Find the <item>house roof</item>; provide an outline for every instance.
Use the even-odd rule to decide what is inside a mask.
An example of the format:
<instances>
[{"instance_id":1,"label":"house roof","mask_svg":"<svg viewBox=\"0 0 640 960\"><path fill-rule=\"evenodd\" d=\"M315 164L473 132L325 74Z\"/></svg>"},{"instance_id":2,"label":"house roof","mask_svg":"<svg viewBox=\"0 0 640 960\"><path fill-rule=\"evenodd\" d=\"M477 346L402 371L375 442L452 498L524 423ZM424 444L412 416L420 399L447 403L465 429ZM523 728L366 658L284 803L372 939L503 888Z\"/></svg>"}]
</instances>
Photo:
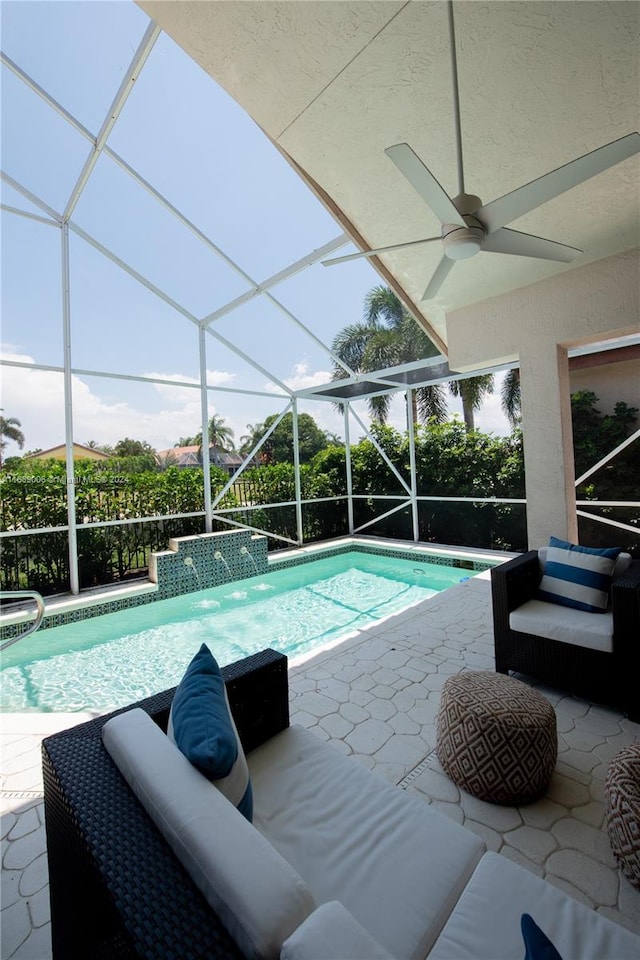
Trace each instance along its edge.
<instances>
[{"instance_id":1,"label":"house roof","mask_svg":"<svg viewBox=\"0 0 640 960\"><path fill-rule=\"evenodd\" d=\"M200 445L189 445L180 447L174 447L156 452L159 458L167 458L174 455L176 464L181 466L190 465L200 465ZM242 458L237 453L230 453L226 451L214 450L213 446L209 447L211 460L220 465L228 466L235 465L239 466L242 462Z\"/></svg>"},{"instance_id":2,"label":"house roof","mask_svg":"<svg viewBox=\"0 0 640 960\"><path fill-rule=\"evenodd\" d=\"M77 459L81 458L83 454L89 458L103 460L110 459L110 455L98 449L75 442L73 444L74 457ZM44 459L48 457L54 458L66 454L66 445L63 443L54 446L45 450L41 450L36 453L25 454L24 459Z\"/></svg>"}]
</instances>

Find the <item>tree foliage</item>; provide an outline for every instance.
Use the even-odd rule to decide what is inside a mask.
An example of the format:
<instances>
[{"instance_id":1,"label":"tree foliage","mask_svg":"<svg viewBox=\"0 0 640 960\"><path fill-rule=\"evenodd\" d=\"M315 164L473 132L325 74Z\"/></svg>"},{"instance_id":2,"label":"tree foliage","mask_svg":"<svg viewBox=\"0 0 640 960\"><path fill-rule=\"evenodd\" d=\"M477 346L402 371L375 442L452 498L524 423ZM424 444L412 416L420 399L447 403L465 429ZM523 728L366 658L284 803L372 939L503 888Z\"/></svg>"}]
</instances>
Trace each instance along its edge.
<instances>
[{"instance_id":1,"label":"tree foliage","mask_svg":"<svg viewBox=\"0 0 640 960\"><path fill-rule=\"evenodd\" d=\"M370 290L365 299L362 321L345 326L332 341L332 352L356 374L368 373L404 363L437 356L439 351L419 326L391 288L381 285ZM432 419L439 423L446 419L447 407L444 391L440 386L422 387L413 393L414 407L409 413L416 423L419 415L423 420ZM370 397L367 402L371 416L383 424L388 417L391 394ZM338 380L348 375L342 366L334 362L333 379Z\"/></svg>"},{"instance_id":2,"label":"tree foliage","mask_svg":"<svg viewBox=\"0 0 640 960\"><path fill-rule=\"evenodd\" d=\"M0 466L2 466L4 451L9 441L15 442L21 450L24 448L25 438L20 428L22 423L16 418L12 417L6 418L0 414Z\"/></svg>"},{"instance_id":3,"label":"tree foliage","mask_svg":"<svg viewBox=\"0 0 640 960\"><path fill-rule=\"evenodd\" d=\"M638 410L623 402L616 403L613 414L603 414L595 407L599 399L592 391L582 391L572 394L572 418L576 477L580 477L623 442L635 430ZM593 501L587 511L637 528L640 534L640 519L636 508L598 507L596 501L637 501L640 487L640 460L638 456L638 441L634 442L602 466L577 487L577 499ZM580 537L593 546L623 545L627 549L634 549L633 536L621 530L584 518L579 518Z\"/></svg>"},{"instance_id":4,"label":"tree foliage","mask_svg":"<svg viewBox=\"0 0 640 960\"><path fill-rule=\"evenodd\" d=\"M290 412L285 415L259 450L257 456L259 463L264 465L286 463L294 464L293 443L293 416ZM313 417L305 412L298 415L298 443L300 464L308 463L318 452L326 447L329 441L327 433L319 427ZM240 452L244 457L252 450L278 418L278 414L271 414L262 423L246 425L251 433L242 438Z\"/></svg>"},{"instance_id":5,"label":"tree foliage","mask_svg":"<svg viewBox=\"0 0 640 960\"><path fill-rule=\"evenodd\" d=\"M75 463L75 500L81 586L90 586L145 573L150 551L166 549L169 537L200 533L203 529L202 515L178 518L176 514L201 514L204 509L203 476L201 468L146 469L147 453L103 461L79 460ZM513 503L478 502L477 498L522 499L525 495L522 438L519 429L507 438L466 430L458 420L446 423L421 425L415 429L416 491L419 497L419 536L424 541L489 548L526 549L525 505ZM292 425L290 413L273 432L268 462L244 473L219 506L253 508L233 513L236 520L295 541L298 535L295 471L292 462ZM328 444L326 434L304 413L300 418L301 461L300 482L302 500L321 500L301 505L303 540L325 539L347 533L346 452L342 445ZM405 484L410 486L410 453L408 435L380 423L371 429L374 440L364 439L351 447L355 526L374 520L408 498ZM4 531L62 527L67 525L67 481L64 461L11 459L0 472L1 516ZM67 533L63 531L4 539L0 561L3 589L30 587L47 594L69 590ZM594 393L578 393L572 398L576 470L578 476L601 459L634 431L638 410L618 402L613 414L600 414ZM640 528L636 510L598 506L598 501L638 499L638 451L631 445L577 488L578 498L591 501L600 514ZM640 539L619 529L581 520L581 542L593 545L619 545L638 554ZM410 539L413 534L411 508L405 506L366 530L377 535ZM211 467L211 487L213 496L229 481L224 471ZM274 415L252 429L260 436L275 419ZM123 524L116 521L165 517L169 519ZM91 527L109 521L114 525ZM475 498L473 503L458 498Z\"/></svg>"}]
</instances>

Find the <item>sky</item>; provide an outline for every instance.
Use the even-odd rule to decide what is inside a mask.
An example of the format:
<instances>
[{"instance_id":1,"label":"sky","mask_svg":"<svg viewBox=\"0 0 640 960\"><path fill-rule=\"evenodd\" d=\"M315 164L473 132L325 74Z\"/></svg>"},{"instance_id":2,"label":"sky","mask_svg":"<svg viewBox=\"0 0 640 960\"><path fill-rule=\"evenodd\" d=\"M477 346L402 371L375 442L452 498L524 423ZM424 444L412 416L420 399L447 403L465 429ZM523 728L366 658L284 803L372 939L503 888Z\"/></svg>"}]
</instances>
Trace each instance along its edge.
<instances>
[{"instance_id":1,"label":"sky","mask_svg":"<svg viewBox=\"0 0 640 960\"><path fill-rule=\"evenodd\" d=\"M161 34L109 137L108 145L202 231L255 282L261 282L340 235L343 231L247 115L168 36ZM198 334L196 325L72 231L70 238L71 365L78 370L160 378L169 383L151 384L78 373L72 379L74 440L112 444L127 435L162 450L201 430L200 393L192 387L199 375ZM281 307L260 296L217 320L212 329L261 366L257 369L213 336L207 336L207 381L222 390L209 393L209 414L223 416L238 443L249 427L282 410L287 401L276 381L296 389L331 380L332 362L328 353L285 315L288 310L326 345L343 326L361 319L365 294L382 280L366 259L328 269L318 263L271 289ZM7 0L0 6L2 51L96 136L150 20L129 0L54 2ZM81 196L71 221L156 286L191 316L200 319L250 289L250 283L174 218L109 156L102 154ZM1 342L4 359L60 367L63 361L60 229L2 210L2 262ZM64 209L90 151L89 142L3 65L1 151L2 171L58 212ZM28 449L52 447L64 441L63 377L60 372L2 366L2 415L19 419ZM499 382L476 418L477 427L501 435L510 431L499 407ZM343 418L331 404L316 402L299 404L324 429L343 436ZM41 209L3 182L2 204L41 215ZM404 430L404 399L399 395L392 404L390 424ZM451 398L451 414L460 413L460 402ZM339 253L356 252L347 244ZM355 408L366 419L362 403ZM19 452L10 444L6 455Z\"/></svg>"}]
</instances>

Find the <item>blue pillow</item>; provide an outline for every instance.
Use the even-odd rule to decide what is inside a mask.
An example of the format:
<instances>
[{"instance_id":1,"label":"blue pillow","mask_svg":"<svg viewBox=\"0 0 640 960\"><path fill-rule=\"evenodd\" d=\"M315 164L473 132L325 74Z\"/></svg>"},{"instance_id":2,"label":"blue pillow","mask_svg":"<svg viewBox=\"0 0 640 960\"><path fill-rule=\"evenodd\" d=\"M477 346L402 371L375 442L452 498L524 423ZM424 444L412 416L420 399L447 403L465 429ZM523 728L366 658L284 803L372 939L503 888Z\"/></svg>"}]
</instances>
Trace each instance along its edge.
<instances>
[{"instance_id":1,"label":"blue pillow","mask_svg":"<svg viewBox=\"0 0 640 960\"><path fill-rule=\"evenodd\" d=\"M605 612L608 603L612 572L621 548L596 549L579 546L551 537L541 580L537 594L538 599L590 612Z\"/></svg>"},{"instance_id":2,"label":"blue pillow","mask_svg":"<svg viewBox=\"0 0 640 960\"><path fill-rule=\"evenodd\" d=\"M521 918L521 929L526 951L524 960L562 960L562 958L553 944L546 935L537 925L530 915L525 913Z\"/></svg>"},{"instance_id":3,"label":"blue pillow","mask_svg":"<svg viewBox=\"0 0 640 960\"><path fill-rule=\"evenodd\" d=\"M167 734L189 761L201 771L236 807L251 823L253 812L252 790L244 752L230 711L224 682L219 666L205 643L191 662L175 693L170 712Z\"/></svg>"}]
</instances>

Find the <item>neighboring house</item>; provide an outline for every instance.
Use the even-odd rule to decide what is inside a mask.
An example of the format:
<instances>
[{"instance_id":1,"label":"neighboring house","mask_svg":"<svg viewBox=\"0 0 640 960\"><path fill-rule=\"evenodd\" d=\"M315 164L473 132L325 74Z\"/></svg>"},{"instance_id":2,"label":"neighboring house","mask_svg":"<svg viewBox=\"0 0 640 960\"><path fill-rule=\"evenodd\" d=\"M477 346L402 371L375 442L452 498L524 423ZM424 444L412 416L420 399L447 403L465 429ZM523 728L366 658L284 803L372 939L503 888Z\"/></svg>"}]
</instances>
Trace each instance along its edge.
<instances>
[{"instance_id":1,"label":"neighboring house","mask_svg":"<svg viewBox=\"0 0 640 960\"><path fill-rule=\"evenodd\" d=\"M633 407L640 409L640 345L634 345L571 358L569 364L571 392L588 391L595 393L598 398L597 409L604 414L613 414L617 402L622 401Z\"/></svg>"},{"instance_id":2,"label":"neighboring house","mask_svg":"<svg viewBox=\"0 0 640 960\"><path fill-rule=\"evenodd\" d=\"M84 459L99 460L107 460L111 459L109 455L99 450L74 442L73 445L73 456L74 460ZM51 459L66 460L66 447L63 443L54 447L24 456L24 459L43 460Z\"/></svg>"},{"instance_id":3,"label":"neighboring house","mask_svg":"<svg viewBox=\"0 0 640 960\"><path fill-rule=\"evenodd\" d=\"M197 467L202 465L199 445L188 445L190 446L175 447L160 451L157 454L159 462L180 467ZM224 470L231 476L236 472L243 462L243 458L237 454L215 449L211 446L209 450L210 463Z\"/></svg>"}]
</instances>

